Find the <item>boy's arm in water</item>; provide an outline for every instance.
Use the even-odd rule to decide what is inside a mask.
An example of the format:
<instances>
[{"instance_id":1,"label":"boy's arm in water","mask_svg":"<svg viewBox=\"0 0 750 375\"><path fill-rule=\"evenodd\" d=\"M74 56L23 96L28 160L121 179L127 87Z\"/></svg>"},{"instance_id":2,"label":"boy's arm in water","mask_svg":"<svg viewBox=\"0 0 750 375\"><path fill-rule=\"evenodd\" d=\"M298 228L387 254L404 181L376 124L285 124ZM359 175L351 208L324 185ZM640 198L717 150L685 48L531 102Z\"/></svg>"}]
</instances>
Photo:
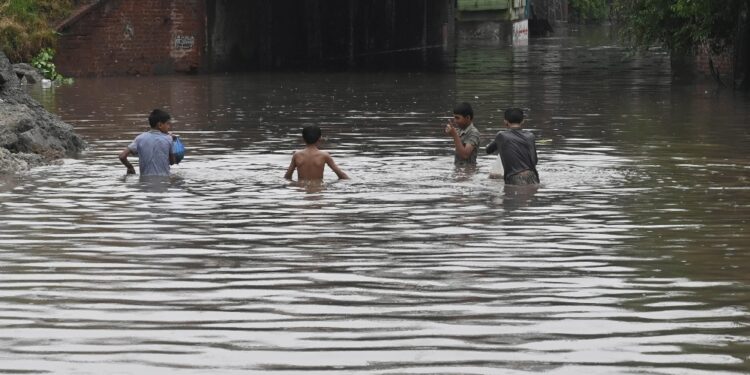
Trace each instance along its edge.
<instances>
[{"instance_id":1,"label":"boy's arm in water","mask_svg":"<svg viewBox=\"0 0 750 375\"><path fill-rule=\"evenodd\" d=\"M127 157L132 153L130 149L126 148L119 154L119 158L121 162L127 169L127 174L134 174L136 173L134 168L132 164L128 161Z\"/></svg>"},{"instance_id":2,"label":"boy's arm in water","mask_svg":"<svg viewBox=\"0 0 750 375\"><path fill-rule=\"evenodd\" d=\"M487 154L494 154L500 152L498 144L502 144L502 131L499 131L495 136L494 140L489 144L487 145L485 150Z\"/></svg>"},{"instance_id":3,"label":"boy's arm in water","mask_svg":"<svg viewBox=\"0 0 750 375\"><path fill-rule=\"evenodd\" d=\"M492 141L491 143L487 145L485 150L487 154L493 154L497 152L498 150L497 143L496 141Z\"/></svg>"},{"instance_id":4,"label":"boy's arm in water","mask_svg":"<svg viewBox=\"0 0 750 375\"><path fill-rule=\"evenodd\" d=\"M335 172L339 179L349 179L348 175L340 169L333 159L329 154L326 154L326 162L331 169Z\"/></svg>"},{"instance_id":5,"label":"boy's arm in water","mask_svg":"<svg viewBox=\"0 0 750 375\"><path fill-rule=\"evenodd\" d=\"M290 180L291 180L295 169L296 169L296 162L295 157L296 151L295 154L293 154L291 162L285 174L284 178Z\"/></svg>"}]
</instances>

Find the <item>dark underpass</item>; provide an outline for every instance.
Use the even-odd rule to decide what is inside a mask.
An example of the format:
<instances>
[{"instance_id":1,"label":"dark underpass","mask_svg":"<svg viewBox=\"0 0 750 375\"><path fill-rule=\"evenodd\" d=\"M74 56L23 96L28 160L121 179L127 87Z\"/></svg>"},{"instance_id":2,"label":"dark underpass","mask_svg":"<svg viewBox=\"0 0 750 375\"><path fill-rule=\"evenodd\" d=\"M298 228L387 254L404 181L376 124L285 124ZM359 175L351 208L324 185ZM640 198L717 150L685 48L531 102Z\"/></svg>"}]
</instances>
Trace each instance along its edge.
<instances>
[{"instance_id":1,"label":"dark underpass","mask_svg":"<svg viewBox=\"0 0 750 375\"><path fill-rule=\"evenodd\" d=\"M207 38L208 64L213 71L236 71L262 69L307 68L341 69L346 68L387 69L414 67L426 68L443 66L454 42L455 26L455 0L259 0L251 1L229 0L207 0Z\"/></svg>"}]
</instances>

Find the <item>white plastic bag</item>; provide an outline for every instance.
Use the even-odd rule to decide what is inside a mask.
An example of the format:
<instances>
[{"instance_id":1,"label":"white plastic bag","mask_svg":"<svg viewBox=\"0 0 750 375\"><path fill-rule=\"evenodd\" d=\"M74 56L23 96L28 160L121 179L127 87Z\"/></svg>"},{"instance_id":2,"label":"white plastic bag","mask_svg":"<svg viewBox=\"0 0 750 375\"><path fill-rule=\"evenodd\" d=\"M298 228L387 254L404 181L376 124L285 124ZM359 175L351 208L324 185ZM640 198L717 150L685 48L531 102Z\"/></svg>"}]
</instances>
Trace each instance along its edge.
<instances>
[{"instance_id":1,"label":"white plastic bag","mask_svg":"<svg viewBox=\"0 0 750 375\"><path fill-rule=\"evenodd\" d=\"M495 179L503 179L504 177L504 171L501 158L499 154L496 160L494 161L490 167L490 178Z\"/></svg>"}]
</instances>

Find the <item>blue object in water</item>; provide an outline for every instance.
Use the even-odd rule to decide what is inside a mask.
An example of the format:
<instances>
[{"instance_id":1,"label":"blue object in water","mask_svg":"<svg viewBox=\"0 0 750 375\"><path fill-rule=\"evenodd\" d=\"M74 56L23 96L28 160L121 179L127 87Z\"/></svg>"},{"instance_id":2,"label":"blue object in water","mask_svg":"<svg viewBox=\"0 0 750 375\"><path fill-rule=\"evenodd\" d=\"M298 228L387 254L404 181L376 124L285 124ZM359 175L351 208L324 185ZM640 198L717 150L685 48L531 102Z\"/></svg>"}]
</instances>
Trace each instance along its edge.
<instances>
[{"instance_id":1,"label":"blue object in water","mask_svg":"<svg viewBox=\"0 0 750 375\"><path fill-rule=\"evenodd\" d=\"M178 164L182 161L185 155L185 148L179 137L176 137L173 142L172 147L172 153L174 154L175 158L175 163Z\"/></svg>"}]
</instances>

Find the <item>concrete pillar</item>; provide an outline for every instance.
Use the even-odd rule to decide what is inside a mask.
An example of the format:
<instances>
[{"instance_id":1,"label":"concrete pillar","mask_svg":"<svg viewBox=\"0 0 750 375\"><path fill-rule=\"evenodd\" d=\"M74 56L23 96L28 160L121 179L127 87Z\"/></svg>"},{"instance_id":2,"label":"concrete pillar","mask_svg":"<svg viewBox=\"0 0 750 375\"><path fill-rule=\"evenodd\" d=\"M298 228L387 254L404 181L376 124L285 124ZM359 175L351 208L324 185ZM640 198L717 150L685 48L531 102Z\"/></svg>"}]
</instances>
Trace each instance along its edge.
<instances>
[{"instance_id":1,"label":"concrete pillar","mask_svg":"<svg viewBox=\"0 0 750 375\"><path fill-rule=\"evenodd\" d=\"M349 16L349 31L348 48L349 52L348 57L350 66L355 66L355 26L356 18L357 0L349 0L348 4Z\"/></svg>"},{"instance_id":2,"label":"concrete pillar","mask_svg":"<svg viewBox=\"0 0 750 375\"><path fill-rule=\"evenodd\" d=\"M320 0L305 0L305 9L307 16L307 55L309 60L321 60L323 56L322 49L322 43L321 30L322 26L321 17Z\"/></svg>"},{"instance_id":3,"label":"concrete pillar","mask_svg":"<svg viewBox=\"0 0 750 375\"><path fill-rule=\"evenodd\" d=\"M272 66L274 63L273 36L274 32L273 22L272 21L274 16L273 7L271 0L261 0L257 2L258 4L258 10L261 15L261 28L259 37L260 45L259 51L260 50L259 58L262 66Z\"/></svg>"},{"instance_id":4,"label":"concrete pillar","mask_svg":"<svg viewBox=\"0 0 750 375\"><path fill-rule=\"evenodd\" d=\"M428 0L422 0L422 11L423 15L422 20L422 38L421 42L422 52L422 59L423 64L427 64L428 28Z\"/></svg>"}]
</instances>

